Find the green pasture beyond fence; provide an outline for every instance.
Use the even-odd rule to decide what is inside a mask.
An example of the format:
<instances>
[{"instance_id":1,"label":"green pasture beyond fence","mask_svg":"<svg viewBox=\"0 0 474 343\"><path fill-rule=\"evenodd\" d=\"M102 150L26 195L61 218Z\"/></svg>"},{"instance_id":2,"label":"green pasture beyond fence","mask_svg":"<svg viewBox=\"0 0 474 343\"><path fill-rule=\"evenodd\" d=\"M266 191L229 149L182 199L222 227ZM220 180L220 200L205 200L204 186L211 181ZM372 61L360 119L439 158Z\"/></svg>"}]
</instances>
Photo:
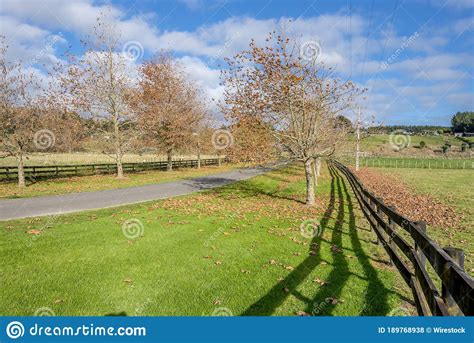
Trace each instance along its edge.
<instances>
[{"instance_id":1,"label":"green pasture beyond fence","mask_svg":"<svg viewBox=\"0 0 474 343\"><path fill-rule=\"evenodd\" d=\"M32 180L60 177L81 176L99 174L112 174L117 172L117 164L84 164L80 165L59 165L37 166L24 166L25 178ZM167 161L159 161L157 162L129 163L123 163L123 169L125 173L130 173L151 170L167 170ZM12 182L17 180L18 176L18 170L17 166L0 166L0 182ZM181 168L198 167L198 159L190 159L188 160L174 160L172 163L173 168ZM201 159L201 166L218 165L225 159L214 158L212 159Z\"/></svg>"},{"instance_id":2,"label":"green pasture beyond fence","mask_svg":"<svg viewBox=\"0 0 474 343\"><path fill-rule=\"evenodd\" d=\"M414 158L394 158L372 157L360 157L360 166L365 167L397 168L412 168L435 169L474 169L474 159L428 159L422 158L418 159ZM340 160L347 165L355 165L355 158L346 158Z\"/></svg>"}]
</instances>

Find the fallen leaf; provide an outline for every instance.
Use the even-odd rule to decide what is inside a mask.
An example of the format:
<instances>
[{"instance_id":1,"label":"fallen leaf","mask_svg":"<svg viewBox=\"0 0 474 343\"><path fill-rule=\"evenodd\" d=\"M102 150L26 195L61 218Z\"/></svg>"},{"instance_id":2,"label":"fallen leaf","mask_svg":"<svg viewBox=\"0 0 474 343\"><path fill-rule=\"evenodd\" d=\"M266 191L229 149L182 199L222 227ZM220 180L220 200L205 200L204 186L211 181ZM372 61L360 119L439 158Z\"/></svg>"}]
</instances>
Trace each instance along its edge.
<instances>
[{"instance_id":1,"label":"fallen leaf","mask_svg":"<svg viewBox=\"0 0 474 343\"><path fill-rule=\"evenodd\" d=\"M132 279L128 278L123 280L123 281L127 283L132 283Z\"/></svg>"},{"instance_id":2,"label":"fallen leaf","mask_svg":"<svg viewBox=\"0 0 474 343\"><path fill-rule=\"evenodd\" d=\"M329 282L326 281L318 278L317 278L312 281L316 283L317 283L321 286L327 285Z\"/></svg>"},{"instance_id":3,"label":"fallen leaf","mask_svg":"<svg viewBox=\"0 0 474 343\"><path fill-rule=\"evenodd\" d=\"M33 229L26 232L29 234L37 235L41 234L41 230L37 230Z\"/></svg>"},{"instance_id":4,"label":"fallen leaf","mask_svg":"<svg viewBox=\"0 0 474 343\"><path fill-rule=\"evenodd\" d=\"M298 316L310 316L310 314L306 312L302 311L297 311L295 314Z\"/></svg>"}]
</instances>

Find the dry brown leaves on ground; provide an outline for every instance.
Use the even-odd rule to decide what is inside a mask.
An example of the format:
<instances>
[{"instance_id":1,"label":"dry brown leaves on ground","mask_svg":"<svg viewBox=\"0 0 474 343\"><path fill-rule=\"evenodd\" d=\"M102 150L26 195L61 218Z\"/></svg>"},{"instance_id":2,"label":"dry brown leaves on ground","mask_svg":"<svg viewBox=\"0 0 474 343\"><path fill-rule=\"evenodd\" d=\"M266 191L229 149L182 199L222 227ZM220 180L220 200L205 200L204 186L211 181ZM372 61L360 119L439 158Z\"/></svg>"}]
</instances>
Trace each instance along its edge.
<instances>
[{"instance_id":1,"label":"dry brown leaves on ground","mask_svg":"<svg viewBox=\"0 0 474 343\"><path fill-rule=\"evenodd\" d=\"M397 178L392 176L384 175L371 169L366 168L362 168L358 173L353 170L365 186L378 197L382 198L385 204L392 206L400 213L409 219L415 221L425 221L428 225L438 227L458 228L462 219L462 215L458 213L452 208L442 203L438 200L428 195L421 195Z\"/></svg>"}]
</instances>

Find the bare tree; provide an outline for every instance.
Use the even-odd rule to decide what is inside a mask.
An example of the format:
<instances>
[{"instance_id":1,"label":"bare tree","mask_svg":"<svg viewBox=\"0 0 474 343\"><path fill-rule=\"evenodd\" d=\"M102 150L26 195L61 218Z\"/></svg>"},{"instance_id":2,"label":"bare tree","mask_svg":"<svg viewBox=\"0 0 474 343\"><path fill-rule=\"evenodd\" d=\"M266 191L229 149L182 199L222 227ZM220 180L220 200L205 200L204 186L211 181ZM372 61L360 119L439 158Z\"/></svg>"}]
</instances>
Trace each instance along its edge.
<instances>
[{"instance_id":1,"label":"bare tree","mask_svg":"<svg viewBox=\"0 0 474 343\"><path fill-rule=\"evenodd\" d=\"M161 53L152 60L143 64L141 68L141 78L137 92L133 102L137 112L138 126L146 143L165 151L167 155L167 170L172 171L172 159L175 152L188 146L196 138L193 134L200 128L206 115L206 111L197 86L189 80L182 66L174 60L169 54Z\"/></svg>"},{"instance_id":2,"label":"bare tree","mask_svg":"<svg viewBox=\"0 0 474 343\"><path fill-rule=\"evenodd\" d=\"M295 161L300 161L304 164L307 190L306 203L312 206L315 202L315 187L316 181L315 162L318 158L331 156L345 135L344 126L338 125L337 116L348 108L361 91L354 86L351 81L341 82L331 68L326 68L314 58L307 59L299 53L302 46L286 37L283 33L271 32L267 39L268 46L259 47L253 39L248 49L227 60L229 68L223 71L223 81L225 88L225 112L228 119L235 122L244 117L256 117L263 126L269 129L280 147Z\"/></svg>"},{"instance_id":3,"label":"bare tree","mask_svg":"<svg viewBox=\"0 0 474 343\"><path fill-rule=\"evenodd\" d=\"M33 149L35 139L38 144L48 143L42 140L49 137L39 137L36 135L38 127L38 115L37 106L32 95L31 95L37 86L33 74L24 71L20 63L8 63L6 56L8 47L4 42L4 37L2 37L0 49L0 67L1 71L0 82L0 157L12 156L16 159L18 171L18 187L25 187L24 161L27 153ZM40 135L44 134L40 131Z\"/></svg>"},{"instance_id":4,"label":"bare tree","mask_svg":"<svg viewBox=\"0 0 474 343\"><path fill-rule=\"evenodd\" d=\"M114 25L109 23L106 16L102 14L97 20L91 35L83 42L85 49L84 54L78 58L70 55L70 62L65 73L59 76L61 87L68 90L69 107L83 114L88 115L94 119L97 136L102 140L104 148L102 152L113 158L117 165L117 178L124 178L122 162L124 152L130 145L135 133L133 124L134 116L128 100L136 78L130 58L120 50L120 36Z\"/></svg>"}]
</instances>

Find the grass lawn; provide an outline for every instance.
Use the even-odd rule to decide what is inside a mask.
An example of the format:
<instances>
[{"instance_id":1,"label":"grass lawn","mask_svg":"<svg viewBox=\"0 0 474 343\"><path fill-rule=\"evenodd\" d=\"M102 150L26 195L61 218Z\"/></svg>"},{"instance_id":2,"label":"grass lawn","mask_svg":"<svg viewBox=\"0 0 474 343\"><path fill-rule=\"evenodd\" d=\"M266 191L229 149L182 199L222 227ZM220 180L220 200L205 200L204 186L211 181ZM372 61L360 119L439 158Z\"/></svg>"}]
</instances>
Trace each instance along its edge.
<instances>
[{"instance_id":1,"label":"grass lawn","mask_svg":"<svg viewBox=\"0 0 474 343\"><path fill-rule=\"evenodd\" d=\"M56 217L20 220L0 223L0 257L3 262L1 277L0 315L32 315L37 309L47 307L57 315L206 315L231 313L235 315L291 315L309 313L316 315L369 315L406 314L399 306L406 307L414 313L413 307L407 303L410 292L395 269L389 266L384 251L374 243L375 239L360 211L347 181L336 173L324 168L317 194L318 204L314 209L304 206L304 177L301 167L290 166L236 184L182 197L130 206ZM320 229L314 238L304 238L299 228L308 219L320 221ZM123 223L131 220L139 227L143 225L142 235L136 239L123 234ZM42 233L34 237L26 232L34 228Z\"/></svg>"},{"instance_id":2,"label":"grass lawn","mask_svg":"<svg viewBox=\"0 0 474 343\"><path fill-rule=\"evenodd\" d=\"M474 191L474 171L470 170L448 170L404 169L384 168L378 170L391 175L395 175L421 194L427 194L436 198L440 201L455 208L463 217L460 229L434 228L428 228L428 234L443 246L449 245L465 250L466 258L466 270L472 274L474 271L474 241L472 238L474 235L474 211L473 207Z\"/></svg>"},{"instance_id":3,"label":"grass lawn","mask_svg":"<svg viewBox=\"0 0 474 343\"><path fill-rule=\"evenodd\" d=\"M23 189L19 189L16 183L0 183L0 198L21 198L46 195L51 195L78 192L87 192L101 190L121 188L144 185L200 176L222 172L238 167L238 165L232 164L224 164L221 166L205 166L200 169L192 168L175 169L171 172L157 170L126 174L126 179L120 180L113 175L99 175L83 176L42 180L35 183L27 183L27 187Z\"/></svg>"},{"instance_id":4,"label":"grass lawn","mask_svg":"<svg viewBox=\"0 0 474 343\"><path fill-rule=\"evenodd\" d=\"M400 140L400 142L404 142L409 143L407 147L396 152L390 142L390 134L373 134L361 141L361 151L367 153L373 153L380 156L386 156L404 158L414 157L429 158L469 158L470 149L462 153L461 149L462 141L451 135L430 136L412 135ZM347 136L346 148L349 153L355 150L355 135L352 134ZM442 152L442 147L446 143L452 144L446 155ZM426 146L420 149L420 141L425 142Z\"/></svg>"}]
</instances>

